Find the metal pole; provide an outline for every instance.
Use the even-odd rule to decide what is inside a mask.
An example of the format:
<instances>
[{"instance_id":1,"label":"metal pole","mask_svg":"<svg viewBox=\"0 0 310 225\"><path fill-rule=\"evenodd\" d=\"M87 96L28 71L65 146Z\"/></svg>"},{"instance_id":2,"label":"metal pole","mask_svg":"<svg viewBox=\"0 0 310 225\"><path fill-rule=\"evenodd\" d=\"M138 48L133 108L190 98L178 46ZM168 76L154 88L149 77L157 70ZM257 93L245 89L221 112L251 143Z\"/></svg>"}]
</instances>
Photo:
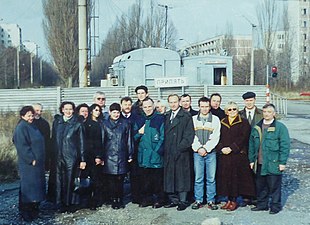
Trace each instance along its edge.
<instances>
[{"instance_id":1,"label":"metal pole","mask_svg":"<svg viewBox=\"0 0 310 225\"><path fill-rule=\"evenodd\" d=\"M20 88L20 73L19 66L20 68L19 57L19 50L20 46L19 45L16 49L17 53L16 51L16 70L17 84L17 88Z\"/></svg>"},{"instance_id":2,"label":"metal pole","mask_svg":"<svg viewBox=\"0 0 310 225\"><path fill-rule=\"evenodd\" d=\"M166 18L165 19L165 48L167 48L167 25L168 11L168 7L169 6L165 5Z\"/></svg>"},{"instance_id":3,"label":"metal pole","mask_svg":"<svg viewBox=\"0 0 310 225\"><path fill-rule=\"evenodd\" d=\"M87 45L87 19L86 15L87 11L87 5L86 0L79 0L78 3L78 7L79 23L78 28L79 26L79 87L87 87L87 76L88 78L87 72L88 74L87 65L87 56L88 52Z\"/></svg>"},{"instance_id":4,"label":"metal pole","mask_svg":"<svg viewBox=\"0 0 310 225\"><path fill-rule=\"evenodd\" d=\"M32 53L30 53L30 82L32 86L33 84L33 66L32 57Z\"/></svg>"},{"instance_id":5,"label":"metal pole","mask_svg":"<svg viewBox=\"0 0 310 225\"><path fill-rule=\"evenodd\" d=\"M253 23L252 25L252 42L251 57L251 62L250 77L250 85L254 85L254 28L256 27Z\"/></svg>"}]
</instances>

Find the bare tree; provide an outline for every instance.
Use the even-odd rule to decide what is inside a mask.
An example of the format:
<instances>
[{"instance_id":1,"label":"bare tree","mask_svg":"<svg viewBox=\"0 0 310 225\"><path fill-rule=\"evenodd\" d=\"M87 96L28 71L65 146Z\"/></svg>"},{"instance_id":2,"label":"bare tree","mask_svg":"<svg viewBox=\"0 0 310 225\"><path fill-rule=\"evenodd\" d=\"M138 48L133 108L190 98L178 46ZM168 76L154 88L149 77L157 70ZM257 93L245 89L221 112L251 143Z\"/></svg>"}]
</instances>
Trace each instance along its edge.
<instances>
[{"instance_id":1,"label":"bare tree","mask_svg":"<svg viewBox=\"0 0 310 225\"><path fill-rule=\"evenodd\" d=\"M273 45L274 45L275 32L278 25L277 9L275 0L264 0L258 5L257 10L257 14L260 32L260 39L264 41L262 41L264 49L266 52L266 58L265 56L266 61L265 64L268 65L273 64L275 59L273 55L272 54Z\"/></svg>"},{"instance_id":2,"label":"bare tree","mask_svg":"<svg viewBox=\"0 0 310 225\"><path fill-rule=\"evenodd\" d=\"M64 86L68 87L72 87L73 83L77 82L78 78L78 11L78 7L77 0L43 0L43 9L45 17L43 21L44 32L49 48L51 54L55 63L57 69L60 75L59 76Z\"/></svg>"}]
</instances>

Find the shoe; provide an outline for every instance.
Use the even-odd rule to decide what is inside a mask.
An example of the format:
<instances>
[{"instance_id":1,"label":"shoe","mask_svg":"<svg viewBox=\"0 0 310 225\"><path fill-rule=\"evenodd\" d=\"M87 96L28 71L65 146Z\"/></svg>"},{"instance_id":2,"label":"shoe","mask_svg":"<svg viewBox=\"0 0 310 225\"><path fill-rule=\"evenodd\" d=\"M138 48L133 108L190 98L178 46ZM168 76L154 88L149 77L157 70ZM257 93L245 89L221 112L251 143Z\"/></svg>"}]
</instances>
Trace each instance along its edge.
<instances>
[{"instance_id":1,"label":"shoe","mask_svg":"<svg viewBox=\"0 0 310 225\"><path fill-rule=\"evenodd\" d=\"M238 207L238 206L237 202L231 201L230 205L227 207L227 211L233 211L237 209Z\"/></svg>"},{"instance_id":2,"label":"shoe","mask_svg":"<svg viewBox=\"0 0 310 225\"><path fill-rule=\"evenodd\" d=\"M246 207L248 205L247 202L243 201L239 203L238 202L239 207Z\"/></svg>"},{"instance_id":3,"label":"shoe","mask_svg":"<svg viewBox=\"0 0 310 225\"><path fill-rule=\"evenodd\" d=\"M268 208L261 208L256 206L252 208L251 207L251 211L268 211Z\"/></svg>"},{"instance_id":4,"label":"shoe","mask_svg":"<svg viewBox=\"0 0 310 225\"><path fill-rule=\"evenodd\" d=\"M279 212L281 211L271 210L270 209L269 214L275 215L274 214L280 213Z\"/></svg>"},{"instance_id":5,"label":"shoe","mask_svg":"<svg viewBox=\"0 0 310 225\"><path fill-rule=\"evenodd\" d=\"M159 202L155 202L152 207L153 208L155 209L160 208L164 205L163 204Z\"/></svg>"},{"instance_id":6,"label":"shoe","mask_svg":"<svg viewBox=\"0 0 310 225\"><path fill-rule=\"evenodd\" d=\"M151 206L154 204L152 202L148 201L142 201L139 205L139 207L146 207Z\"/></svg>"},{"instance_id":7,"label":"shoe","mask_svg":"<svg viewBox=\"0 0 310 225\"><path fill-rule=\"evenodd\" d=\"M207 204L209 209L213 210L217 210L218 208L217 204L216 206L214 202L210 202Z\"/></svg>"},{"instance_id":8,"label":"shoe","mask_svg":"<svg viewBox=\"0 0 310 225\"><path fill-rule=\"evenodd\" d=\"M231 203L231 201L228 201L225 203L226 204L220 207L222 209L227 209Z\"/></svg>"},{"instance_id":9,"label":"shoe","mask_svg":"<svg viewBox=\"0 0 310 225\"><path fill-rule=\"evenodd\" d=\"M117 198L113 198L111 207L113 208L111 209L120 209L120 205Z\"/></svg>"},{"instance_id":10,"label":"shoe","mask_svg":"<svg viewBox=\"0 0 310 225\"><path fill-rule=\"evenodd\" d=\"M203 207L203 204L201 202L195 201L192 206L191 208L195 210Z\"/></svg>"},{"instance_id":11,"label":"shoe","mask_svg":"<svg viewBox=\"0 0 310 225\"><path fill-rule=\"evenodd\" d=\"M91 206L89 209L92 211L96 211L97 209L95 206Z\"/></svg>"},{"instance_id":12,"label":"shoe","mask_svg":"<svg viewBox=\"0 0 310 225\"><path fill-rule=\"evenodd\" d=\"M181 202L182 203L179 203L177 207L177 211L182 211L186 209L187 207L187 205L186 204Z\"/></svg>"},{"instance_id":13,"label":"shoe","mask_svg":"<svg viewBox=\"0 0 310 225\"><path fill-rule=\"evenodd\" d=\"M169 203L165 205L164 204L164 208L170 208L178 206L178 204L171 202Z\"/></svg>"},{"instance_id":14,"label":"shoe","mask_svg":"<svg viewBox=\"0 0 310 225\"><path fill-rule=\"evenodd\" d=\"M30 212L23 211L25 212L21 212L21 217L23 221L28 222L32 222L33 221L33 217L32 219Z\"/></svg>"}]
</instances>

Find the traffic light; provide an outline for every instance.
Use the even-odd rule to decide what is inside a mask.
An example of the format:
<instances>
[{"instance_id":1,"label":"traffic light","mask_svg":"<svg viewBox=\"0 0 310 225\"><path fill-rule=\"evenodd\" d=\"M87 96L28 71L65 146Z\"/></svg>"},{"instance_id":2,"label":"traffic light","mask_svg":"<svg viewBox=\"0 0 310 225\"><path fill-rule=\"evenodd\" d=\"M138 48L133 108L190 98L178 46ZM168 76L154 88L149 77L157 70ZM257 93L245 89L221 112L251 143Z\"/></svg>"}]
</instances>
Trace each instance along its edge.
<instances>
[{"instance_id":1,"label":"traffic light","mask_svg":"<svg viewBox=\"0 0 310 225\"><path fill-rule=\"evenodd\" d=\"M278 74L278 70L276 66L272 66L271 73L272 71L272 77L275 78L276 78Z\"/></svg>"}]
</instances>

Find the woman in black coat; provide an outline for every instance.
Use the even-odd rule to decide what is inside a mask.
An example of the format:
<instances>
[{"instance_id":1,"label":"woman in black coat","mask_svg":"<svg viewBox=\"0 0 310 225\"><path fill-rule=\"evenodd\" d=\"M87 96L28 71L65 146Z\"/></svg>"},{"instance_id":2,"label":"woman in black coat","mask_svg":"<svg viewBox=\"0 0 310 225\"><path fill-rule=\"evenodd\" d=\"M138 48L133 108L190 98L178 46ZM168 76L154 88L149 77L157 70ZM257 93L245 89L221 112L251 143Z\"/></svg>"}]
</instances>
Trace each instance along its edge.
<instances>
[{"instance_id":1,"label":"woman in black coat","mask_svg":"<svg viewBox=\"0 0 310 225\"><path fill-rule=\"evenodd\" d=\"M14 131L13 141L17 151L18 159L18 166L20 178L19 210L22 217L25 221L29 222L37 218L39 213L39 204L45 197L45 175L44 171L45 165L45 147L44 138L38 128L32 124L35 112L32 106L24 106L20 111L20 116L21 118Z\"/></svg>"},{"instance_id":2,"label":"woman in black coat","mask_svg":"<svg viewBox=\"0 0 310 225\"><path fill-rule=\"evenodd\" d=\"M85 169L86 165L85 156L85 134L82 122L74 114L74 110L75 106L73 102L63 102L60 107L60 111L61 115L56 115L53 122L52 135L52 139L54 146L55 166L55 185L56 203L61 212L70 211L68 212L73 212L77 209L73 191L74 187L73 183L79 169Z\"/></svg>"},{"instance_id":3,"label":"woman in black coat","mask_svg":"<svg viewBox=\"0 0 310 225\"><path fill-rule=\"evenodd\" d=\"M124 207L122 202L123 194L123 184L124 178L126 174L129 170L128 162L132 162L133 146L133 138L131 132L131 127L129 123L124 119L120 117L121 106L117 103L113 103L109 108L110 114L109 119L103 121L102 128L102 140L104 152L103 153L103 172L106 174L108 186L108 192L112 199L112 209L119 209L120 207Z\"/></svg>"},{"instance_id":4,"label":"woman in black coat","mask_svg":"<svg viewBox=\"0 0 310 225\"><path fill-rule=\"evenodd\" d=\"M86 153L87 161L87 165L86 169L92 180L92 190L90 202L90 210L96 210L96 206L101 204L103 200L103 189L104 191L102 172L102 158L103 150L101 138L101 128L99 119L102 115L102 111L101 107L97 104L92 104L89 108L89 116L84 124L85 128L85 133L87 150Z\"/></svg>"}]
</instances>

